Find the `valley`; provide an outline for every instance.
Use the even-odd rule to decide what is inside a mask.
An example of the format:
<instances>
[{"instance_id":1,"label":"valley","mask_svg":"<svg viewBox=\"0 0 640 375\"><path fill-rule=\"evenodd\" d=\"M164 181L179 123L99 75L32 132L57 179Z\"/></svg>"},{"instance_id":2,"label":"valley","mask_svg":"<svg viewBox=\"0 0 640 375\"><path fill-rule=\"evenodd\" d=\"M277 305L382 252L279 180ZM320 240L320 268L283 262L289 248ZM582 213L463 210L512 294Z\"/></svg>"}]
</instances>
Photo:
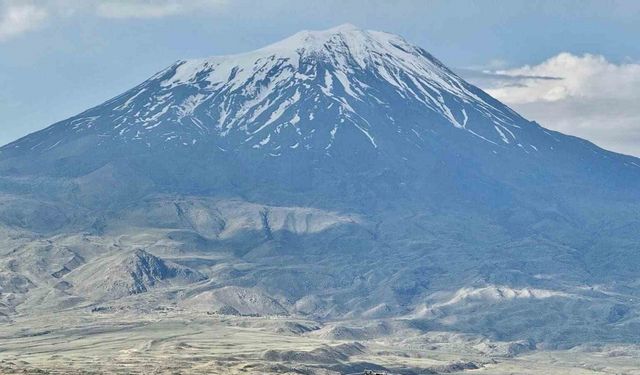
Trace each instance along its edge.
<instances>
[{"instance_id":1,"label":"valley","mask_svg":"<svg viewBox=\"0 0 640 375\"><path fill-rule=\"evenodd\" d=\"M365 369L401 374L463 374L547 374L551 371L562 374L639 374L637 357L640 349L637 345L610 345L578 347L570 351L527 351L513 354L515 346L467 335L442 332L421 333L404 331L402 335L381 335L373 339L341 339L324 335L326 327L334 325L355 326L372 322L351 322L327 323L324 327L316 322L279 317L234 317L191 313L176 310L146 312L143 316L136 312L117 312L88 314L84 311L66 311L55 314L22 319L0 331L3 344L0 371L7 373L91 374L95 373L124 374L172 373L195 374L265 374L275 373L336 374L362 374ZM381 321L374 324L389 323Z\"/></svg>"}]
</instances>

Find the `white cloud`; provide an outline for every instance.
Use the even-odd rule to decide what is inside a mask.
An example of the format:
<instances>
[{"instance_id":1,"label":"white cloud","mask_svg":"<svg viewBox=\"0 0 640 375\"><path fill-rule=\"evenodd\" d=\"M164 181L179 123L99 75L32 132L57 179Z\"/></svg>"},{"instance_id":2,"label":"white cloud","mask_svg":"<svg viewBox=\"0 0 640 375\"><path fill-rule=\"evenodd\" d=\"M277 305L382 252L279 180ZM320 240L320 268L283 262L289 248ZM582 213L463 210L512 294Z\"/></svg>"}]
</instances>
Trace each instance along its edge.
<instances>
[{"instance_id":1,"label":"white cloud","mask_svg":"<svg viewBox=\"0 0 640 375\"><path fill-rule=\"evenodd\" d=\"M0 0L0 42L37 28L43 24L46 19L50 18L54 20L61 17L84 16L88 15L116 19L139 19L160 18L216 9L225 4L229 0Z\"/></svg>"},{"instance_id":2,"label":"white cloud","mask_svg":"<svg viewBox=\"0 0 640 375\"><path fill-rule=\"evenodd\" d=\"M6 40L32 30L40 26L46 19L48 15L47 11L41 7L26 3L4 1L0 3L0 41Z\"/></svg>"},{"instance_id":3,"label":"white cloud","mask_svg":"<svg viewBox=\"0 0 640 375\"><path fill-rule=\"evenodd\" d=\"M561 53L537 65L487 72L483 75L469 78L485 89L488 93L512 107L526 117L536 121L549 128L588 139L601 146L616 151L640 156L640 63L627 63L617 64L607 61L603 56L587 54L579 56L568 53Z\"/></svg>"},{"instance_id":4,"label":"white cloud","mask_svg":"<svg viewBox=\"0 0 640 375\"><path fill-rule=\"evenodd\" d=\"M527 78L520 80L523 85L492 89L491 92L501 97L508 97L512 103L528 103L542 100L550 102L564 100L571 98L614 98L623 99L640 95L640 64L624 64L618 65L608 62L603 56L587 54L581 56L577 56L567 53L562 53L538 65L498 71L496 73L509 76L548 77L562 78L556 80L532 78Z\"/></svg>"},{"instance_id":5,"label":"white cloud","mask_svg":"<svg viewBox=\"0 0 640 375\"><path fill-rule=\"evenodd\" d=\"M211 7L221 4L224 0L126 0L109 0L105 1L98 1L96 5L96 11L99 16L110 18L158 18L177 15Z\"/></svg>"}]
</instances>

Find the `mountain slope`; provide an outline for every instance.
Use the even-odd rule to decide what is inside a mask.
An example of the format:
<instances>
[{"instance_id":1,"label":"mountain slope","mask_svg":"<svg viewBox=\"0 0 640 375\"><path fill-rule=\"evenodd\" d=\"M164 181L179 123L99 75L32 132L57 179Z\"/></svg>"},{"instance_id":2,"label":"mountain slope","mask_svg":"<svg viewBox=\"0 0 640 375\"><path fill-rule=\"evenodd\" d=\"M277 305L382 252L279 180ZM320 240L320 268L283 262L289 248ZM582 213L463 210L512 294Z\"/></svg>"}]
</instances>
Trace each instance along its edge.
<instances>
[{"instance_id":1,"label":"mountain slope","mask_svg":"<svg viewBox=\"0 0 640 375\"><path fill-rule=\"evenodd\" d=\"M135 180L137 185L155 184L168 191L261 194L251 188L256 184L274 184L273 188L322 190L324 199L335 194L336 187L314 188L327 182L325 175L380 174L395 173L394 179L420 193L435 175L440 185L476 185L475 181L500 189L502 183L530 186L571 178L578 184L618 183L618 189L638 180L640 168L636 159L607 152L584 141L547 130L523 118L477 88L463 81L427 52L395 35L343 26L320 32L304 31L282 41L250 53L197 60L180 61L131 90L92 109L0 148L0 171L7 175L41 175L84 178L84 185L117 184L119 179Z\"/></svg>"},{"instance_id":2,"label":"mountain slope","mask_svg":"<svg viewBox=\"0 0 640 375\"><path fill-rule=\"evenodd\" d=\"M350 25L343 25L336 28L318 32L304 31L282 41L250 53L178 62L131 90L94 108L2 148L2 159L37 158L53 169L44 172L74 175L83 174L125 153L148 153L157 150L203 154L215 158L224 158L214 153L241 152L243 158L277 158L282 156L344 159L349 155L378 156L387 162L401 163L423 158L453 137L456 149L448 151L459 153L470 146L481 148L484 153L502 154L500 159L511 158L514 151L534 157L563 157L565 148L576 154L592 153L589 158L606 158L614 156L595 147L547 130L522 118L507 107L458 77L427 52L392 34L361 30ZM632 168L638 165L630 158L621 160ZM82 165L69 166L70 160L77 161L82 154Z\"/></svg>"}]
</instances>

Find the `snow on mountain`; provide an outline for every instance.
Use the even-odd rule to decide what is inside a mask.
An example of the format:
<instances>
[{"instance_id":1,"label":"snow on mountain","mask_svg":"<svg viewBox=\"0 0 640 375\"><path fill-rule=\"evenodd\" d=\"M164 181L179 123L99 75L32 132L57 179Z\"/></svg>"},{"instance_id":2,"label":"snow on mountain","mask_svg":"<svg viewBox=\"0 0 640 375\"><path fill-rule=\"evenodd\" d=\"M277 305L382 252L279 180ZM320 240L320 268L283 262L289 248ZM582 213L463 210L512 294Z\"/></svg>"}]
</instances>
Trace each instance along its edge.
<instances>
[{"instance_id":1,"label":"snow on mountain","mask_svg":"<svg viewBox=\"0 0 640 375\"><path fill-rule=\"evenodd\" d=\"M390 143L400 142L419 148L440 124L454 127L495 147L520 147L528 152L535 152L542 148L528 132L542 133L540 129L475 87L462 80L426 51L393 34L359 29L351 25L343 25L324 31L303 31L274 44L244 54L179 61L133 89L79 115L54 125L43 132L46 139L31 137L13 143L8 148L24 148L44 152L64 145L70 137L95 135L102 146L114 141L138 144L151 148L163 145L193 146L200 142L212 143L222 150L256 149L273 157L306 149L314 149L329 154L337 138L349 138L353 144L376 149Z\"/></svg>"}]
</instances>

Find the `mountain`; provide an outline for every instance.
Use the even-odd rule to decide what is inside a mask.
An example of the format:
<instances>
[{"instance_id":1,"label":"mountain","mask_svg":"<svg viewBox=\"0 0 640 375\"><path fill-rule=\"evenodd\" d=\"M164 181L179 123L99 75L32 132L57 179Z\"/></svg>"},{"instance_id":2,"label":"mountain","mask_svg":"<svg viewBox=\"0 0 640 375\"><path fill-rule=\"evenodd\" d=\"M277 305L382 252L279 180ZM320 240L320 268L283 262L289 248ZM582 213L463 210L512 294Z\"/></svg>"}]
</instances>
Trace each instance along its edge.
<instances>
[{"instance_id":1,"label":"mountain","mask_svg":"<svg viewBox=\"0 0 640 375\"><path fill-rule=\"evenodd\" d=\"M282 41L250 53L197 60L179 61L133 89L101 105L9 146L5 152L17 149L43 152L71 145L78 147L81 139L96 137L100 140L90 145L107 147L116 142L150 148L192 147L200 142L229 151L252 151L276 158L283 155L310 151L330 156L338 146L365 152L378 149L396 157L391 151L400 146L423 145L427 132L437 126L453 126L497 147L508 145L530 151L548 146L553 136L534 126L518 126L527 121L480 90L463 81L427 52L392 34L360 30L349 24L322 32L301 32Z\"/></svg>"},{"instance_id":2,"label":"mountain","mask_svg":"<svg viewBox=\"0 0 640 375\"><path fill-rule=\"evenodd\" d=\"M182 285L202 281L207 277L186 267L165 261L139 248L132 253L121 254L87 265L85 270L80 274L80 278L76 278L74 274L69 275L68 280L77 286L78 293L89 294L94 298L116 298L145 292L164 283Z\"/></svg>"},{"instance_id":3,"label":"mountain","mask_svg":"<svg viewBox=\"0 0 640 375\"><path fill-rule=\"evenodd\" d=\"M321 173L384 173L391 170L401 175L393 179L411 187L419 183L432 185L431 181L409 181L415 174L438 175L439 184L460 185L471 170L479 173L466 183L475 185L478 178L494 186L506 179L529 179L581 171L571 178L588 179L593 184L620 178L619 187L630 186L638 174L636 160L606 152L588 143L547 130L525 119L477 88L462 80L427 52L395 35L343 26L320 32L304 31L282 41L250 53L177 62L131 90L92 109L1 148L3 172L7 174L29 174L84 178L86 183L100 179L119 179L118 173L131 173L177 191L247 191L247 185L265 180L295 191L316 186L314 179L326 179ZM620 169L612 177L610 169Z\"/></svg>"},{"instance_id":4,"label":"mountain","mask_svg":"<svg viewBox=\"0 0 640 375\"><path fill-rule=\"evenodd\" d=\"M638 242L640 238L640 160L601 149L585 140L548 130L525 118L456 75L428 52L395 35L345 25L323 31L304 31L282 41L249 53L177 62L127 92L82 113L0 148L0 228L6 233L0 258L10 271L5 282L15 296L6 311L28 312L40 306L80 307L99 302L132 308L132 301L242 314L302 316L320 321L402 319L421 332L440 330L482 335L497 340L519 340L569 346L592 340L632 341L638 322ZM46 263L72 251L85 263L55 278ZM336 330L371 338L382 333L341 327ZM145 253L127 254L140 247Z\"/></svg>"}]
</instances>

